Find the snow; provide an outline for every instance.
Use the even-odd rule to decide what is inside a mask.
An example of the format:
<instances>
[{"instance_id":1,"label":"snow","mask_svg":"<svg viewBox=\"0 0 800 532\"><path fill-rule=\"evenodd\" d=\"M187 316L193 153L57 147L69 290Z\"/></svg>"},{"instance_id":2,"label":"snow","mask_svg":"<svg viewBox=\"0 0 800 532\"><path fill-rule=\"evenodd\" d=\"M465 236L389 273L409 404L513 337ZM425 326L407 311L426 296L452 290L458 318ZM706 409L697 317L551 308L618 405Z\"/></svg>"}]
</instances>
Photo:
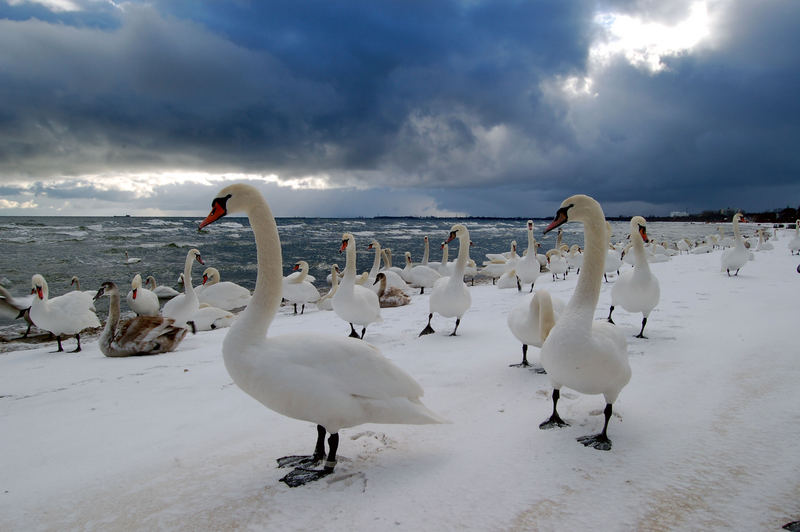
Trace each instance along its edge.
<instances>
[{"instance_id":1,"label":"snow","mask_svg":"<svg viewBox=\"0 0 800 532\"><path fill-rule=\"evenodd\" d=\"M427 426L368 425L342 430L337 472L319 481L293 489L278 481L287 471L274 467L277 457L312 451L316 432L312 424L274 414L234 386L223 365L220 346L226 330L203 332L185 339L177 352L150 357L106 359L90 339L79 354L51 353L55 345L0 354L0 457L0 530L224 530L235 529L314 530L565 530L588 529L617 530L773 530L800 517L800 454L795 447L800 435L800 367L797 344L798 262L779 240L774 251L758 251L735 278L719 272L719 251L705 255L682 255L650 267L661 283L661 301L649 318L644 339L635 339L642 317L617 308L614 319L626 334L633 376L616 403L608 431L614 447L608 453L581 446L574 438L602 429L604 399L563 389L558 411L571 427L544 431L537 427L552 411L548 376L507 366L521 360L521 346L506 327L506 314L526 294L482 284L471 288L472 306L462 320L458 337L449 337L455 321L434 316L435 334L418 338L428 314L428 295L415 295L410 306L382 309L384 322L367 327L366 339L419 381L425 390L424 403L453 423ZM346 336L350 328L333 313L308 308L303 316L293 316L289 305L280 310L269 334L308 330ZM541 276L536 285L567 301L578 277L572 272L564 282ZM596 319L607 317L612 282L603 284ZM529 348L529 360L538 362L538 348Z\"/></svg>"}]
</instances>

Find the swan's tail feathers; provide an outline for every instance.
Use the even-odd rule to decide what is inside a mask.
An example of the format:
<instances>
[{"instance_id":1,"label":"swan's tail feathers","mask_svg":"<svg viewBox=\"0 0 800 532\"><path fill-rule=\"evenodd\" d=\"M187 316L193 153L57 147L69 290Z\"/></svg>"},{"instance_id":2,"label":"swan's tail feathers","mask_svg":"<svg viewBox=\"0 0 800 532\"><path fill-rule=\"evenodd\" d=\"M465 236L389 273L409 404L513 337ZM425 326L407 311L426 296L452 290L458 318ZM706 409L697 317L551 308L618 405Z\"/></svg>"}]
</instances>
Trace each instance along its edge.
<instances>
[{"instance_id":1,"label":"swan's tail feathers","mask_svg":"<svg viewBox=\"0 0 800 532\"><path fill-rule=\"evenodd\" d=\"M437 414L424 405L419 398L411 397L396 397L391 399L372 400L365 398L362 404L367 414L367 418L376 423L393 424L412 424L416 425L431 424L450 424L450 421Z\"/></svg>"}]
</instances>

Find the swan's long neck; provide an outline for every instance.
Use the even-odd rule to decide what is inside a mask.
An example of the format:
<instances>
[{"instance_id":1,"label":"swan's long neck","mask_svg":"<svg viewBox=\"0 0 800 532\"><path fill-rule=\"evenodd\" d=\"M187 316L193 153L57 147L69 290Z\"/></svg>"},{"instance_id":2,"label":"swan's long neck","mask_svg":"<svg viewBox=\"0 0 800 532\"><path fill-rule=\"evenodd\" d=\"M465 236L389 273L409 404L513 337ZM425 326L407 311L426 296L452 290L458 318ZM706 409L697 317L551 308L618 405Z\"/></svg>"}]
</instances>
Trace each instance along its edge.
<instances>
[{"instance_id":1,"label":"swan's long neck","mask_svg":"<svg viewBox=\"0 0 800 532\"><path fill-rule=\"evenodd\" d=\"M118 292L109 294L109 305L107 321L98 341L102 344L110 344L116 332L116 331L120 317L120 296Z\"/></svg>"},{"instance_id":2,"label":"swan's long neck","mask_svg":"<svg viewBox=\"0 0 800 532\"><path fill-rule=\"evenodd\" d=\"M343 277L341 282L342 286L351 286L355 284L356 270L356 254L355 245L351 240L345 249L346 257L346 264Z\"/></svg>"},{"instance_id":3,"label":"swan's long neck","mask_svg":"<svg viewBox=\"0 0 800 532\"><path fill-rule=\"evenodd\" d=\"M540 338L542 342L546 339L556 322L551 295L546 291L543 290L538 292L532 300L531 304L538 304L539 324L539 328Z\"/></svg>"},{"instance_id":4,"label":"swan's long neck","mask_svg":"<svg viewBox=\"0 0 800 532\"><path fill-rule=\"evenodd\" d=\"M609 245L609 234L606 228L603 213L598 206L598 212L592 212L584 222L584 236L585 246L583 263L576 287L568 305L568 310L577 315L586 322L586 327L590 327L598 301L604 269L605 259Z\"/></svg>"},{"instance_id":5,"label":"swan's long neck","mask_svg":"<svg viewBox=\"0 0 800 532\"><path fill-rule=\"evenodd\" d=\"M374 279L377 275L378 271L380 270L381 256L381 248L380 244L376 243L372 245L375 250L375 255L372 267L369 274L369 277Z\"/></svg>"},{"instance_id":6,"label":"swan's long neck","mask_svg":"<svg viewBox=\"0 0 800 532\"><path fill-rule=\"evenodd\" d=\"M243 337L262 338L266 336L269 326L277 311L280 304L282 293L282 256L279 236L276 224L269 207L263 199L259 197L254 205L247 212L256 243L258 270L255 288L248 306L237 319L231 327L227 336L232 338Z\"/></svg>"},{"instance_id":7,"label":"swan's long neck","mask_svg":"<svg viewBox=\"0 0 800 532\"><path fill-rule=\"evenodd\" d=\"M649 273L650 270L644 246L644 242L641 235L638 231L634 230L631 233L632 244L635 261L634 262L634 276L638 272L645 273Z\"/></svg>"},{"instance_id":8,"label":"swan's long neck","mask_svg":"<svg viewBox=\"0 0 800 532\"><path fill-rule=\"evenodd\" d=\"M424 243L424 251L422 260L421 264L423 265L427 265L429 260L429 240L425 238Z\"/></svg>"},{"instance_id":9,"label":"swan's long neck","mask_svg":"<svg viewBox=\"0 0 800 532\"><path fill-rule=\"evenodd\" d=\"M449 255L449 245L445 244L442 249L442 264L445 265L448 263Z\"/></svg>"},{"instance_id":10,"label":"swan's long neck","mask_svg":"<svg viewBox=\"0 0 800 532\"><path fill-rule=\"evenodd\" d=\"M195 292L193 286L191 275L192 268L194 260L196 260L194 254L191 253L186 256L184 271L184 290L186 298L196 298Z\"/></svg>"},{"instance_id":11,"label":"swan's long neck","mask_svg":"<svg viewBox=\"0 0 800 532\"><path fill-rule=\"evenodd\" d=\"M531 256L531 257L535 256L536 252L536 247L535 240L533 232L533 228L528 228L528 237L527 254Z\"/></svg>"},{"instance_id":12,"label":"swan's long neck","mask_svg":"<svg viewBox=\"0 0 800 532\"><path fill-rule=\"evenodd\" d=\"M453 273L451 277L451 282L463 282L465 268L469 260L469 251L470 239L468 234L464 235L459 235L459 249L457 258Z\"/></svg>"}]
</instances>

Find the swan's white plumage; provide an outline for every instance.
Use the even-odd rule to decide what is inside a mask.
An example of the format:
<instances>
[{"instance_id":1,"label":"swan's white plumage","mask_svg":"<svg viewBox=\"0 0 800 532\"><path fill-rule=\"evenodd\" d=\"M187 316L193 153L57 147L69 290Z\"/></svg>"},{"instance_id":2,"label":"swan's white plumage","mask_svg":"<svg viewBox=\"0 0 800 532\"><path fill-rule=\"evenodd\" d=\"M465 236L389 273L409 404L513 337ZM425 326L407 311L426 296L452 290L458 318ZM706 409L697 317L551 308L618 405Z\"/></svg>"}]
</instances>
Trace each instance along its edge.
<instances>
[{"instance_id":1,"label":"swan's white plumage","mask_svg":"<svg viewBox=\"0 0 800 532\"><path fill-rule=\"evenodd\" d=\"M307 280L309 267L306 261L300 260L294 266L295 273L299 272L300 275L289 278L285 277L282 284L283 298L289 303L295 305L299 304L304 305L308 303L317 302L320 298L319 292L313 284Z\"/></svg>"},{"instance_id":2,"label":"swan's white plumage","mask_svg":"<svg viewBox=\"0 0 800 532\"><path fill-rule=\"evenodd\" d=\"M178 296L168 301L162 309L162 316L172 318L178 326L187 326L187 322L197 311L199 307L199 302L192 283L191 272L192 266L195 260L201 264L204 264L198 249L191 249L187 254L185 261L183 275L184 292L183 297Z\"/></svg>"},{"instance_id":3,"label":"swan's white plumage","mask_svg":"<svg viewBox=\"0 0 800 532\"><path fill-rule=\"evenodd\" d=\"M178 295L180 293L173 288L165 285L158 285L156 280L153 275L149 275L145 281L145 286L149 288L152 292L154 292L159 299L170 299Z\"/></svg>"},{"instance_id":4,"label":"swan's white plumage","mask_svg":"<svg viewBox=\"0 0 800 532\"><path fill-rule=\"evenodd\" d=\"M434 285L429 301L429 314L437 313L445 317L460 319L471 306L471 296L469 290L463 281L465 268L469 258L470 237L467 228L461 224L455 224L451 229L449 242L458 237L459 243L459 250L453 275L439 278Z\"/></svg>"},{"instance_id":5,"label":"swan's white plumage","mask_svg":"<svg viewBox=\"0 0 800 532\"><path fill-rule=\"evenodd\" d=\"M152 291L142 287L142 280L141 275L137 273L131 281L131 289L126 296L126 300L129 307L139 316L159 316L159 305L158 296Z\"/></svg>"},{"instance_id":6,"label":"swan's white plumage","mask_svg":"<svg viewBox=\"0 0 800 532\"><path fill-rule=\"evenodd\" d=\"M198 302L224 310L230 311L243 308L249 303L251 295L248 289L235 283L228 281L221 281L221 276L219 271L213 267L207 267L203 273L203 281L202 290L197 290Z\"/></svg>"},{"instance_id":7,"label":"swan's white plumage","mask_svg":"<svg viewBox=\"0 0 800 532\"><path fill-rule=\"evenodd\" d=\"M251 396L276 412L323 426L328 432L335 433L343 428L370 422L381 423L439 423L443 420L419 402L424 391L413 379L381 355L376 348L360 340L308 333L266 337L267 331L281 300L281 249L276 225L268 206L256 189L248 185L236 184L222 190L203 226L229 212L245 212L248 216L255 235L259 267L255 290L250 304L230 329L223 343L223 354L226 368L237 385Z\"/></svg>"},{"instance_id":8,"label":"swan's white plumage","mask_svg":"<svg viewBox=\"0 0 800 532\"><path fill-rule=\"evenodd\" d=\"M35 273L32 277L32 287L34 295L30 310L30 317L34 324L40 329L48 331L58 337L65 334L77 335L84 329L101 326L95 312L92 294L80 291L72 291L60 296L49 298L49 291L47 283L43 276Z\"/></svg>"},{"instance_id":9,"label":"swan's white plumage","mask_svg":"<svg viewBox=\"0 0 800 532\"><path fill-rule=\"evenodd\" d=\"M544 341L566 306L562 300L553 297L545 289L537 289L535 293L527 296L517 305L510 312L507 319L508 326L513 335L523 344L541 347Z\"/></svg>"},{"instance_id":10,"label":"swan's white plumage","mask_svg":"<svg viewBox=\"0 0 800 532\"><path fill-rule=\"evenodd\" d=\"M734 236L734 243L732 247L724 251L720 259L721 265L721 271L727 272L729 276L734 270L738 275L738 270L744 266L748 261L750 257L750 253L745 246L744 241L740 233L739 226L739 221L742 217L741 213L735 213L732 219Z\"/></svg>"},{"instance_id":11,"label":"swan's white plumage","mask_svg":"<svg viewBox=\"0 0 800 532\"><path fill-rule=\"evenodd\" d=\"M333 308L335 313L346 322L364 327L372 323L381 321L380 308L377 294L368 288L355 283L356 267L356 248L355 239L351 233L345 233L342 238L342 249L346 254L346 264L343 277L339 286L333 297Z\"/></svg>"},{"instance_id":12,"label":"swan's white plumage","mask_svg":"<svg viewBox=\"0 0 800 532\"><path fill-rule=\"evenodd\" d=\"M531 292L535 282L540 274L540 265L536 256L536 244L534 236L534 225L532 220L527 220L527 249L524 255L518 262L515 268L517 277L522 285L531 285Z\"/></svg>"}]
</instances>

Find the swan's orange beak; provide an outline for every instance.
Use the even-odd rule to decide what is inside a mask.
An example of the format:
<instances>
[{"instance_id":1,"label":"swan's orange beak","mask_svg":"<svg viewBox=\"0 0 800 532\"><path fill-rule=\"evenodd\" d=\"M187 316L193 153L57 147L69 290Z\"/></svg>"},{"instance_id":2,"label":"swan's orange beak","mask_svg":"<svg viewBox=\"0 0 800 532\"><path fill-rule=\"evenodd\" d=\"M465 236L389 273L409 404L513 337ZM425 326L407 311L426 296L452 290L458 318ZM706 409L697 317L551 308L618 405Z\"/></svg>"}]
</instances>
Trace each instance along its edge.
<instances>
[{"instance_id":1,"label":"swan's orange beak","mask_svg":"<svg viewBox=\"0 0 800 532\"><path fill-rule=\"evenodd\" d=\"M43 300L43 290L41 286L36 286L35 291L40 300Z\"/></svg>"},{"instance_id":2,"label":"swan's orange beak","mask_svg":"<svg viewBox=\"0 0 800 532\"><path fill-rule=\"evenodd\" d=\"M222 217L226 215L226 211L224 207L215 199L212 203L212 208L210 214L200 223L199 228L201 229Z\"/></svg>"},{"instance_id":3,"label":"swan's orange beak","mask_svg":"<svg viewBox=\"0 0 800 532\"><path fill-rule=\"evenodd\" d=\"M137 296L137 289L134 289L132 292L132 299L134 299L135 300Z\"/></svg>"},{"instance_id":4,"label":"swan's orange beak","mask_svg":"<svg viewBox=\"0 0 800 532\"><path fill-rule=\"evenodd\" d=\"M202 265L204 265L205 264L201 257L202 256L198 254L197 256L196 254L196 260Z\"/></svg>"},{"instance_id":5,"label":"swan's orange beak","mask_svg":"<svg viewBox=\"0 0 800 532\"><path fill-rule=\"evenodd\" d=\"M296 271L300 269L300 268L299 264L295 264L293 267L293 271Z\"/></svg>"},{"instance_id":6,"label":"swan's orange beak","mask_svg":"<svg viewBox=\"0 0 800 532\"><path fill-rule=\"evenodd\" d=\"M563 207L558 210L554 219L548 226L544 231L544 235L545 234L554 229L562 225L568 221L567 208L569 207Z\"/></svg>"},{"instance_id":7,"label":"swan's orange beak","mask_svg":"<svg viewBox=\"0 0 800 532\"><path fill-rule=\"evenodd\" d=\"M445 242L445 243L449 243L450 242L456 238L456 233L455 231L451 231L449 235L449 237Z\"/></svg>"},{"instance_id":8,"label":"swan's orange beak","mask_svg":"<svg viewBox=\"0 0 800 532\"><path fill-rule=\"evenodd\" d=\"M203 279L202 284L205 285L208 279L208 275L204 274L203 277Z\"/></svg>"},{"instance_id":9,"label":"swan's orange beak","mask_svg":"<svg viewBox=\"0 0 800 532\"><path fill-rule=\"evenodd\" d=\"M648 236L647 236L645 227L640 225L639 228L639 232L644 242L647 243L649 242Z\"/></svg>"},{"instance_id":10,"label":"swan's orange beak","mask_svg":"<svg viewBox=\"0 0 800 532\"><path fill-rule=\"evenodd\" d=\"M346 250L348 244L348 240L342 240L342 243L339 251L340 253Z\"/></svg>"}]
</instances>

